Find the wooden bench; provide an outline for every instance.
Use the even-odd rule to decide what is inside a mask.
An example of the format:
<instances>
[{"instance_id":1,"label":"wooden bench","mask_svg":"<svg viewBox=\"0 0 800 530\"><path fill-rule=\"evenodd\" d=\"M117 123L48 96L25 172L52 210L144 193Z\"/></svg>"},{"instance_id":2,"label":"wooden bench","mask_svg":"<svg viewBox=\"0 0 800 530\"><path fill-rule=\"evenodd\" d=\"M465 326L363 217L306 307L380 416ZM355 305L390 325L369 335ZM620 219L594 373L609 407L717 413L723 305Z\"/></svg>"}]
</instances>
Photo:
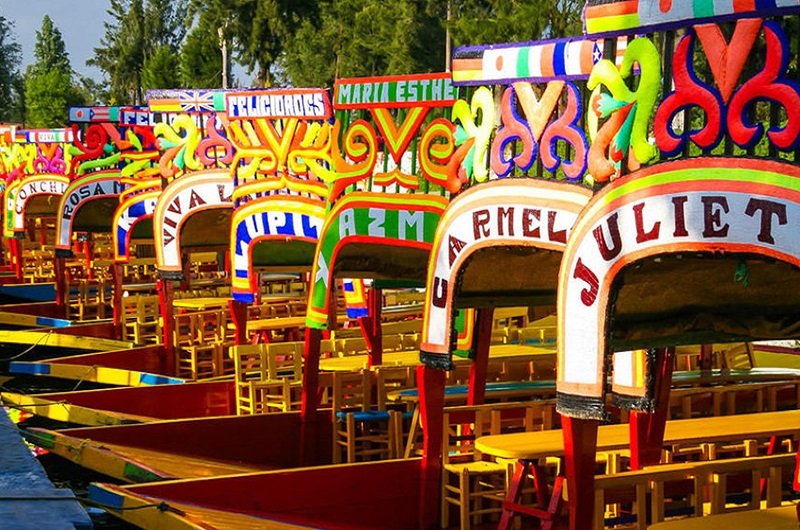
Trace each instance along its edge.
<instances>
[{"instance_id":1,"label":"wooden bench","mask_svg":"<svg viewBox=\"0 0 800 530\"><path fill-rule=\"evenodd\" d=\"M626 503L631 505L635 521L632 527L643 530L647 527L647 517L641 517L648 509L648 495L650 499L650 518L653 523L663 522L669 513L669 503L679 495L686 498L683 508L687 509L693 517L700 517L703 513L718 514L733 510L755 510L763 505L767 508L780 506L782 501L782 485L794 470L796 454L785 454L651 466L639 470L595 477L595 500L594 529L604 529L607 506ZM734 506L729 506L729 496L735 492L745 501L738 500Z\"/></svg>"}]
</instances>

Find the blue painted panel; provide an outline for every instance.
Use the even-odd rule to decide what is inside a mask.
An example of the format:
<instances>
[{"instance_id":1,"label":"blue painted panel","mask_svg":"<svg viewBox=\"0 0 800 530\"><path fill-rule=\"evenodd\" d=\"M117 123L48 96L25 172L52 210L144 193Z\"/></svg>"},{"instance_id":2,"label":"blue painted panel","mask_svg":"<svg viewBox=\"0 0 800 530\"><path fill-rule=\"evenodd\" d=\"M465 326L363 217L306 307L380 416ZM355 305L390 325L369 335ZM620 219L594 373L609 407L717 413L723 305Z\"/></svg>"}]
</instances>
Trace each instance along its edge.
<instances>
[{"instance_id":1,"label":"blue painted panel","mask_svg":"<svg viewBox=\"0 0 800 530\"><path fill-rule=\"evenodd\" d=\"M39 363L17 362L11 362L9 366L9 373L29 374L50 375L51 368L49 363Z\"/></svg>"}]
</instances>

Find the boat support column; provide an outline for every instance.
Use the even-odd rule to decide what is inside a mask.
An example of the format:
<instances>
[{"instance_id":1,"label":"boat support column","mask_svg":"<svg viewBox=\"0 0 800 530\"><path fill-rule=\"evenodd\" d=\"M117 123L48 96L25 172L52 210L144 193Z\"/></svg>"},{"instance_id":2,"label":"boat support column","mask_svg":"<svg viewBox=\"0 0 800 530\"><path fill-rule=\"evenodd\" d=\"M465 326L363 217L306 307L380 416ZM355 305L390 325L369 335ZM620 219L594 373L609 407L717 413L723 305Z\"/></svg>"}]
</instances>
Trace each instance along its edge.
<instances>
[{"instance_id":1,"label":"boat support column","mask_svg":"<svg viewBox=\"0 0 800 530\"><path fill-rule=\"evenodd\" d=\"M10 239L9 238L10 249L17 283L23 283L23 255L21 241L16 236Z\"/></svg>"},{"instance_id":2,"label":"boat support column","mask_svg":"<svg viewBox=\"0 0 800 530\"><path fill-rule=\"evenodd\" d=\"M110 268L113 286L113 320L115 331L115 336L121 340L123 334L124 318L122 304L123 265L120 263L113 263Z\"/></svg>"},{"instance_id":3,"label":"boat support column","mask_svg":"<svg viewBox=\"0 0 800 530\"><path fill-rule=\"evenodd\" d=\"M163 323L162 329L163 331L163 342L166 354L174 359L175 352L174 333L175 321L173 315L174 283L171 279L159 278L157 281L157 289L159 297L159 301ZM176 370L179 368L176 362Z\"/></svg>"},{"instance_id":4,"label":"boat support column","mask_svg":"<svg viewBox=\"0 0 800 530\"><path fill-rule=\"evenodd\" d=\"M373 287L369 290L367 302L368 308L368 316L359 318L358 323L367 342L369 350L368 366L370 367L382 364L382 354L383 350L382 339L382 329L381 325L382 317L382 291Z\"/></svg>"},{"instance_id":5,"label":"boat support column","mask_svg":"<svg viewBox=\"0 0 800 530\"><path fill-rule=\"evenodd\" d=\"M231 316L236 332L235 341L237 345L247 344L247 310L248 304L234 300L229 300L228 303Z\"/></svg>"},{"instance_id":6,"label":"boat support column","mask_svg":"<svg viewBox=\"0 0 800 530\"><path fill-rule=\"evenodd\" d=\"M307 327L305 331L304 360L301 411L301 432L300 465L311 465L317 458L315 447L316 441L319 374L319 360L323 330Z\"/></svg>"},{"instance_id":7,"label":"boat support column","mask_svg":"<svg viewBox=\"0 0 800 530\"><path fill-rule=\"evenodd\" d=\"M491 342L494 307L478 308L476 312L475 332L473 342L473 348L474 356L470 371L468 398L467 405L476 405L483 404L485 400L485 396L486 382L488 370L489 353Z\"/></svg>"},{"instance_id":8,"label":"boat support column","mask_svg":"<svg viewBox=\"0 0 800 530\"><path fill-rule=\"evenodd\" d=\"M420 364L417 368L417 377L419 392L419 403L423 435L423 454L420 471L421 481L420 504L420 529L427 530L439 527L441 465L443 437L443 418L444 396L446 377L446 371Z\"/></svg>"},{"instance_id":9,"label":"boat support column","mask_svg":"<svg viewBox=\"0 0 800 530\"><path fill-rule=\"evenodd\" d=\"M654 387L656 407L655 413L648 413L637 411L631 412L630 420L631 460L631 468L635 470L645 466L658 464L660 461L669 404L669 398L674 362L674 348L662 348L657 350L656 366L654 372L656 380Z\"/></svg>"},{"instance_id":10,"label":"boat support column","mask_svg":"<svg viewBox=\"0 0 800 530\"><path fill-rule=\"evenodd\" d=\"M66 258L61 252L57 250L54 257L54 274L56 293L56 300L57 314L62 317L66 316L67 310L66 312L68 282L66 276L66 268L65 264ZM16 260L19 261L19 256Z\"/></svg>"},{"instance_id":11,"label":"boat support column","mask_svg":"<svg viewBox=\"0 0 800 530\"><path fill-rule=\"evenodd\" d=\"M599 421L582 419L562 416L562 424L564 441L566 474L568 493L569 519L569 530L584 530L592 528L594 512L594 483L595 459Z\"/></svg>"}]
</instances>

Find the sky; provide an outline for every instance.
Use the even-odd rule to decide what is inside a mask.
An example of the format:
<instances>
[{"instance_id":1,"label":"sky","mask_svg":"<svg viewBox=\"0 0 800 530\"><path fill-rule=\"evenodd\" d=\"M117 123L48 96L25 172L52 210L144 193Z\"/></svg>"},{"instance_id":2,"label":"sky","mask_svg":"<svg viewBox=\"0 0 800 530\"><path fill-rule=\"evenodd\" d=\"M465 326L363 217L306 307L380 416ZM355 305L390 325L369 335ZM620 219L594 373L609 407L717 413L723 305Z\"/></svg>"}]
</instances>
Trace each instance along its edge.
<instances>
[{"instance_id":1,"label":"sky","mask_svg":"<svg viewBox=\"0 0 800 530\"><path fill-rule=\"evenodd\" d=\"M85 61L93 56L93 48L98 46L104 33L103 21L107 19L106 10L108 4L106 0L0 0L0 15L14 23L13 31L17 42L21 45L23 54L21 70L35 61L33 51L36 39L36 33L41 27L42 20L45 14L49 15L62 35L72 68L82 76L102 80L102 74L98 69L86 66Z\"/></svg>"}]
</instances>

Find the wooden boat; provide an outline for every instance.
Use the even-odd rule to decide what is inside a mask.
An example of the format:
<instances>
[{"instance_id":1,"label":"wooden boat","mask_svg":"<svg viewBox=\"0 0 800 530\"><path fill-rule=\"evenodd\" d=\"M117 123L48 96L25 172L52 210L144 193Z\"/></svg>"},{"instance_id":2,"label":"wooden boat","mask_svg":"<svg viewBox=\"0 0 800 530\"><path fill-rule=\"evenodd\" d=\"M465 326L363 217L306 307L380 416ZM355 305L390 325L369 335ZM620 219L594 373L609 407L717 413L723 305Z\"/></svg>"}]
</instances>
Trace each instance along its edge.
<instances>
[{"instance_id":1,"label":"wooden boat","mask_svg":"<svg viewBox=\"0 0 800 530\"><path fill-rule=\"evenodd\" d=\"M164 432L187 432L189 423L234 443L207 426L230 423L285 422L260 442L287 449L291 466L321 464L330 456L328 412L317 410L319 344L335 313L329 300L334 278L352 276L427 282L426 316L419 381L427 448L423 459L307 468L125 487L96 486L91 495L115 507L168 504L176 509L119 511L120 517L148 525L189 525L193 509L222 528L235 526L218 512L235 512L277 524L351 528L386 526L386 512L402 514L388 525L428 528L438 521L442 445L441 412L454 309L477 307L471 401L482 400L492 307L521 304L558 306L558 408L564 428L557 441L565 451L568 506L561 511L561 477L552 486L552 505L529 511L548 526L562 516L573 530L593 527L597 494L594 472L599 422L607 418L607 401L630 414L631 465L635 470L659 460L672 372L672 346L797 338L795 289L800 247L793 231L800 206L795 159L800 127L800 86L786 74L790 26L800 7L738 7L733 12L688 10L641 1L639 17L615 17L623 2L590 1L585 12L588 37L494 47L473 47L456 50L452 79L472 88L457 96L447 76L339 81L336 108L371 112L364 119L335 123L345 131L337 151L303 158L330 186L328 215L319 235L309 296L302 412L232 419L209 419L53 432L31 431L57 450L103 436L107 444L140 435L146 447L174 454L182 452ZM413 104L399 128L385 102L363 102L360 97L385 84L385 94L419 80L443 86L444 99ZM172 253L181 248L159 230L164 300L169 300L181 267ZM371 314L363 322L376 366L382 354L377 295L370 296ZM675 115L692 107L702 108L701 130L678 130ZM417 133L422 178L404 168L406 147ZM595 55L623 47L616 35L647 34L627 42L620 67ZM453 112L421 125L428 106L451 107ZM376 170L378 128L384 141L384 167ZM500 527L506 528L514 515L515 498L509 498ZM486 85L510 83L498 103ZM192 186L173 179L172 200ZM529 464L519 458L512 494ZM211 460L221 455L201 445L194 454ZM757 76L738 84L745 61ZM162 479L173 475L148 469L135 475ZM702 55L712 67L700 77L695 70ZM545 62L533 69L518 57L536 57ZM775 110L759 116L755 102ZM403 194L402 188L417 188L428 193ZM376 185L399 193L373 193ZM571 215L571 222L559 223L560 213ZM709 356L704 348L700 364L706 368ZM276 491L275 504L263 494ZM358 182L368 190L347 188ZM677 38L674 28L688 28Z\"/></svg>"},{"instance_id":2,"label":"wooden boat","mask_svg":"<svg viewBox=\"0 0 800 530\"><path fill-rule=\"evenodd\" d=\"M125 520L143 528L162 528L171 530L196 528L200 525L217 529L296 528L323 527L332 529L357 528L374 528L375 522L383 513L381 528L404 529L415 527L417 514L414 510L398 508L417 506L419 502L419 459L410 459L385 462L358 463L346 466L325 466L206 479L167 482L121 487L110 484L92 484L89 497L102 503ZM163 503L168 509L160 511L146 507Z\"/></svg>"},{"instance_id":3,"label":"wooden boat","mask_svg":"<svg viewBox=\"0 0 800 530\"><path fill-rule=\"evenodd\" d=\"M0 398L5 406L11 406L35 415L66 423L93 426L146 422L169 419L183 419L236 414L234 399L234 381L209 381L177 385L173 384L146 386L129 386L117 388L38 394L1 393Z\"/></svg>"},{"instance_id":4,"label":"wooden boat","mask_svg":"<svg viewBox=\"0 0 800 530\"><path fill-rule=\"evenodd\" d=\"M46 359L33 362L11 361L8 369L11 374L38 374L56 378L99 383L110 385L134 386L184 383L187 380L168 375L174 373L174 359L165 356L163 346L154 346L132 347L132 344L119 341L105 341L106 348L101 348L99 352L63 357ZM71 337L71 339L85 345L91 344L95 341ZM43 340L50 335L38 334Z\"/></svg>"},{"instance_id":5,"label":"wooden boat","mask_svg":"<svg viewBox=\"0 0 800 530\"><path fill-rule=\"evenodd\" d=\"M146 482L171 478L193 478L235 474L268 469L295 469L307 455L302 455L302 441L299 436L301 419L298 413L275 413L246 416L229 416L163 421L147 423L64 429L57 431L38 428L25 429L24 435L31 443L88 468L125 482ZM314 448L319 460L313 463L330 463L331 442L330 421L330 411L319 411L319 436L310 443Z\"/></svg>"}]
</instances>

